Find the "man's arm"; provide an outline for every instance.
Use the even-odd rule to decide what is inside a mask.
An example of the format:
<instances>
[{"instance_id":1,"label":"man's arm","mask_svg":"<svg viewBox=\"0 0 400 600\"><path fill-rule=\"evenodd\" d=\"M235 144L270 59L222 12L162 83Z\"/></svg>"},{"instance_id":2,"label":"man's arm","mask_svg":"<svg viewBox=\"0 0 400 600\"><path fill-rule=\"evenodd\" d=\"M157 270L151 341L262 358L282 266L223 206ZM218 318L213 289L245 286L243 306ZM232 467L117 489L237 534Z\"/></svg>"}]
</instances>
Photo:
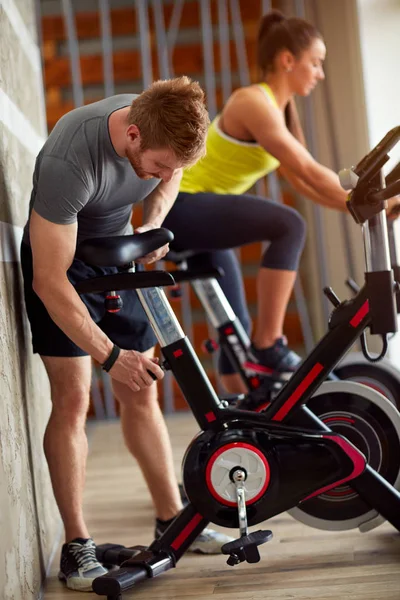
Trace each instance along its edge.
<instances>
[{"instance_id":1,"label":"man's arm","mask_svg":"<svg viewBox=\"0 0 400 600\"><path fill-rule=\"evenodd\" d=\"M179 191L179 187L183 172L181 168L175 171L173 176L169 182L162 181L153 192L146 197L143 203L143 225L135 229L135 233L142 233L149 230L161 227L164 220L175 201ZM169 250L169 245L167 244L162 247L142 258L137 261L138 263L149 264L162 259Z\"/></svg>"},{"instance_id":2,"label":"man's arm","mask_svg":"<svg viewBox=\"0 0 400 600\"><path fill-rule=\"evenodd\" d=\"M71 339L81 348L101 363L105 361L111 352L113 344L110 340L93 321L87 309L67 277L67 271L73 260L76 246L77 228L77 223L66 225L59 225L46 220L33 210L31 215L30 228L30 236L33 258L33 289L45 305L52 319L64 332Z\"/></svg>"},{"instance_id":3,"label":"man's arm","mask_svg":"<svg viewBox=\"0 0 400 600\"><path fill-rule=\"evenodd\" d=\"M42 301L52 319L65 334L76 344L102 364L109 356L114 344L95 323L67 276L67 271L74 258L77 234L77 223L61 225L46 220L33 210L31 214L30 227L30 236L33 258L33 289ZM135 391L152 384L153 380L148 373L150 369L158 379L162 379L163 373L155 362L135 351L121 351L120 356L110 371L111 376L125 383Z\"/></svg>"}]
</instances>

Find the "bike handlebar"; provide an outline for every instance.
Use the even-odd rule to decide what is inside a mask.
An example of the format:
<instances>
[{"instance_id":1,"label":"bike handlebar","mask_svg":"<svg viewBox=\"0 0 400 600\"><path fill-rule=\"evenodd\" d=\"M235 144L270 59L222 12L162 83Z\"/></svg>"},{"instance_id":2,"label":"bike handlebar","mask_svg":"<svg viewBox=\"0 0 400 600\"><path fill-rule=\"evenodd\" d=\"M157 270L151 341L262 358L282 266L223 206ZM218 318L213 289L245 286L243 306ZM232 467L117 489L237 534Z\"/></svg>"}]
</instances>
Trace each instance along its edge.
<instances>
[{"instance_id":1,"label":"bike handlebar","mask_svg":"<svg viewBox=\"0 0 400 600\"><path fill-rule=\"evenodd\" d=\"M376 192L371 192L368 196L368 200L377 203L382 202L395 196L400 194L400 179L391 183L385 188Z\"/></svg>"},{"instance_id":2,"label":"bike handlebar","mask_svg":"<svg viewBox=\"0 0 400 600\"><path fill-rule=\"evenodd\" d=\"M353 170L360 179L365 180L370 180L379 172L382 167L389 159L387 153L397 144L400 139L400 126L397 126L389 131L383 139L361 160Z\"/></svg>"},{"instance_id":3,"label":"bike handlebar","mask_svg":"<svg viewBox=\"0 0 400 600\"><path fill-rule=\"evenodd\" d=\"M349 211L357 223L362 225L366 266L366 282L371 320L371 333L387 334L397 331L397 311L395 297L396 286L394 281L390 258L389 241L385 208L385 201L400 192L400 162L384 179L382 167L389 159L388 153L400 140L400 125L389 131L383 139L352 169L343 171L339 175L342 186L346 189L351 189L348 200ZM387 180L388 186L384 187Z\"/></svg>"}]
</instances>

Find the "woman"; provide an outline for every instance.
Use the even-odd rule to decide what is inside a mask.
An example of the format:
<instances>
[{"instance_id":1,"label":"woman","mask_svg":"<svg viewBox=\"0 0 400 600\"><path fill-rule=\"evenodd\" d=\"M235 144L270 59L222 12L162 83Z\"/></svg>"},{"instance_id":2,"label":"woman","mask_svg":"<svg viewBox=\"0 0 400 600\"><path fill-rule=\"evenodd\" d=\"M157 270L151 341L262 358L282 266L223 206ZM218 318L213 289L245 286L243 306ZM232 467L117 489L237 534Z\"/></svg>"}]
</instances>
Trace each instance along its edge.
<instances>
[{"instance_id":1,"label":"woman","mask_svg":"<svg viewBox=\"0 0 400 600\"><path fill-rule=\"evenodd\" d=\"M297 18L285 18L279 11L271 11L262 18L258 38L258 65L262 74L260 83L237 89L231 96L222 111L211 124L208 135L206 157L184 173L178 198L163 224L176 235L171 249L212 251L213 263L222 267L225 273L221 285L236 314L249 333L250 323L239 265L234 251L228 249L255 242L270 242L262 257L257 279L258 306L256 327L253 333L251 350L255 363L273 370L278 375L294 371L301 358L287 347L283 332L283 320L293 287L305 237L305 225L301 216L291 208L245 192L260 178L277 169L297 190L315 202L345 212L347 194L340 186L338 177L334 172L315 161L306 149L294 105L294 95L307 96L324 77L323 67L326 51L321 35L312 24ZM239 375L235 374L227 356L221 354L220 369L224 385L229 392L245 391Z\"/></svg>"}]
</instances>

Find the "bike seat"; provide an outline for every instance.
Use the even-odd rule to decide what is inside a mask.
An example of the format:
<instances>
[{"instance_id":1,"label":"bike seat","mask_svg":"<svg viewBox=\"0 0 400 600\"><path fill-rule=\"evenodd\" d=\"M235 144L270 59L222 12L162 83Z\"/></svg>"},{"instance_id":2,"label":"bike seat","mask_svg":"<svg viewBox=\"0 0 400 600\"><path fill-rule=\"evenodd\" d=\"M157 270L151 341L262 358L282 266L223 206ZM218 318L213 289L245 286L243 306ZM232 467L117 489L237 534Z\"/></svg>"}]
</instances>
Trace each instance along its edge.
<instances>
[{"instance_id":1,"label":"bike seat","mask_svg":"<svg viewBox=\"0 0 400 600\"><path fill-rule=\"evenodd\" d=\"M165 228L159 228L147 232L124 236L102 237L89 239L85 240L79 244L76 251L75 258L79 259L87 263L95 266L110 267L121 267L135 261L140 258L170 242L174 239L173 233L169 230Z\"/></svg>"},{"instance_id":2,"label":"bike seat","mask_svg":"<svg viewBox=\"0 0 400 600\"><path fill-rule=\"evenodd\" d=\"M185 250L179 251L171 250L165 255L164 260L171 262L172 262L178 265L183 262L199 253L199 251L191 250Z\"/></svg>"}]
</instances>

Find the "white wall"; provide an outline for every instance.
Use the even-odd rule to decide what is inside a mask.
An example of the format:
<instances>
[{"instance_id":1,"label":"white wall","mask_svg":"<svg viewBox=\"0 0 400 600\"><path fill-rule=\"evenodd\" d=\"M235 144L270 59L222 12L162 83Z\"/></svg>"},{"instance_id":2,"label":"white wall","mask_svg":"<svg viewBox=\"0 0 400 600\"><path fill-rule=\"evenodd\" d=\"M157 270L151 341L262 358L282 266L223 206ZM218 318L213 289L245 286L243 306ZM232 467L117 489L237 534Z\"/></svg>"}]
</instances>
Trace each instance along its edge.
<instances>
[{"instance_id":1,"label":"white wall","mask_svg":"<svg viewBox=\"0 0 400 600\"><path fill-rule=\"evenodd\" d=\"M399 68L400 46L400 0L357 0L357 8L359 19L360 42L362 61L369 140L371 146L376 145L392 127L400 125L400 83ZM389 344L389 357L400 368L400 332ZM392 159L386 168L391 168L400 158L400 143L391 154ZM396 227L398 240L400 238L400 228L397 222ZM400 243L398 251L400 256Z\"/></svg>"},{"instance_id":2,"label":"white wall","mask_svg":"<svg viewBox=\"0 0 400 600\"><path fill-rule=\"evenodd\" d=\"M357 6L359 18L360 39L366 106L368 122L369 139L371 146L376 145L389 129L400 124L400 86L399 67L400 45L400 0L357 0ZM400 160L400 148L397 148L394 154Z\"/></svg>"}]
</instances>

